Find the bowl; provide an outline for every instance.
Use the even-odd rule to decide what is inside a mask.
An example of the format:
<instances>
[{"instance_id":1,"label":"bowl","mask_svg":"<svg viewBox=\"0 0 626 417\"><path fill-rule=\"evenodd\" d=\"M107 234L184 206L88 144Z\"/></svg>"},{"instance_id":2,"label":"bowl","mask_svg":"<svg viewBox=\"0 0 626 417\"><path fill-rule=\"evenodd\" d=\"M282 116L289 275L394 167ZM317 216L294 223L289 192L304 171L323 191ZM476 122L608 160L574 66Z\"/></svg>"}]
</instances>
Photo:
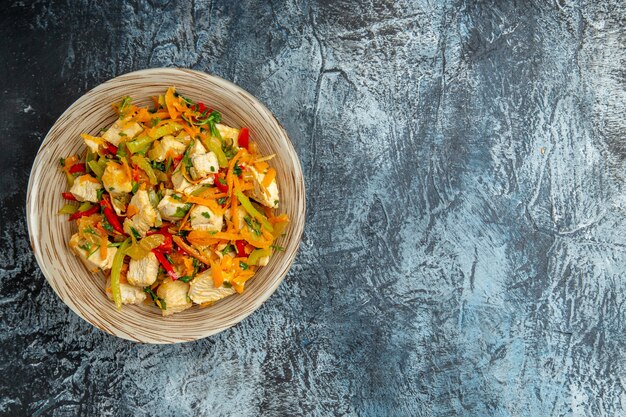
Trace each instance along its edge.
<instances>
[{"instance_id":1,"label":"bowl","mask_svg":"<svg viewBox=\"0 0 626 417\"><path fill-rule=\"evenodd\" d=\"M277 288L287 273L296 255L304 228L305 210L305 190L300 162L287 134L270 111L249 93L224 79L188 69L167 69L163 68L137 71L114 78L89 91L70 106L54 124L39 148L30 176L27 194L27 220L30 240L37 262L48 282L63 302L82 318L96 327L115 336L138 342L163 344L191 341L209 336L235 325L256 310ZM271 164L277 172L277 179L281 192L281 210L292 220L285 234L276 243L286 249L273 255L268 265L260 269L256 276L247 283L245 291L226 298L207 308L195 307L164 318L157 307L124 305L120 312L104 293L105 280L102 273L92 274L70 250L67 243L76 228L75 223L57 214L63 204L61 192L66 190L66 180L58 165L59 158L85 151L86 147L79 135L85 133L96 135L102 128L111 124L117 117L111 105L125 95L131 96L136 104L145 105L151 102L150 97L163 93L170 86L175 86L177 91L195 101L200 101L222 113L224 123L236 127L249 126L251 138L256 141L262 154L277 154Z\"/></svg>"}]
</instances>

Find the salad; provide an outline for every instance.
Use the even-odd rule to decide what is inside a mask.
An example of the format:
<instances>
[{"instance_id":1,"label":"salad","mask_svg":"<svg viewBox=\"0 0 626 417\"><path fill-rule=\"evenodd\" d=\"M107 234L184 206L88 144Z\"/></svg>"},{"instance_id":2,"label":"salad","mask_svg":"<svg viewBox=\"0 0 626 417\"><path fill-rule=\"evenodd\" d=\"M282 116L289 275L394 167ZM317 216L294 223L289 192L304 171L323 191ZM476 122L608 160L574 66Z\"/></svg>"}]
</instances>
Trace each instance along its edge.
<instances>
[{"instance_id":1,"label":"salad","mask_svg":"<svg viewBox=\"0 0 626 417\"><path fill-rule=\"evenodd\" d=\"M106 294L120 310L123 304L155 304L164 316L183 311L196 304L204 307L235 293L240 293L259 268L267 264L274 251L283 250L274 243L283 233L289 222L287 215L277 213L280 201L275 171L269 164L275 155L261 156L247 128L238 129L221 124L221 116L218 111L184 97L170 87L164 94L152 98L153 106L141 107L134 105L130 96L113 105L119 118L96 136L81 134L87 148L83 156L72 155L60 160L61 168L67 179L68 191L61 194L68 202L59 210L77 225L77 231L69 241L69 247L92 272L103 271L106 279Z\"/></svg>"}]
</instances>

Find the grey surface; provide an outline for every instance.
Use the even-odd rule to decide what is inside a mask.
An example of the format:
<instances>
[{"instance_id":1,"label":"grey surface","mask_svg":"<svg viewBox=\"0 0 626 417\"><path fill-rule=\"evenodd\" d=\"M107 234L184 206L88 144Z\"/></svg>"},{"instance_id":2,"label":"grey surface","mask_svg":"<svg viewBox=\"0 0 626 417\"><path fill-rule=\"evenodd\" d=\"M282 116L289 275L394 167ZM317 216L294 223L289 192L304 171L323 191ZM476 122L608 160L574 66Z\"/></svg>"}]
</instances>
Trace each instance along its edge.
<instances>
[{"instance_id":1,"label":"grey surface","mask_svg":"<svg viewBox=\"0 0 626 417\"><path fill-rule=\"evenodd\" d=\"M545 1L541 2L393 2L145 2L6 2L0 17L0 144L1 189L0 316L1 355L0 415L82 415L173 415L562 416L617 416L626 413L626 353L625 113L624 22L626 8L622 2ZM177 346L144 346L116 339L93 328L68 310L47 285L28 246L23 207L28 175L36 150L52 123L70 103L95 85L121 73L155 66L180 66L203 70L235 82L265 102L287 129L302 160L308 192L308 216L303 245L291 272L273 297L258 311L236 327L208 339Z\"/></svg>"}]
</instances>

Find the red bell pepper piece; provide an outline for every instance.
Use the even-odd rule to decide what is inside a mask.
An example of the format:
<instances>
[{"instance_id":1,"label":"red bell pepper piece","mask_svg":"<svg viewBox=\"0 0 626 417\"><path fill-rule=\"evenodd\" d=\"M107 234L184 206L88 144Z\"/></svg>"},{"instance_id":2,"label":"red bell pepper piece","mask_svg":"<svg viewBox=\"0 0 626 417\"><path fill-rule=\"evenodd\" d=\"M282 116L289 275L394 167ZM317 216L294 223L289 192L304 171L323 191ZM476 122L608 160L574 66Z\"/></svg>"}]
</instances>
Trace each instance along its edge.
<instances>
[{"instance_id":1,"label":"red bell pepper piece","mask_svg":"<svg viewBox=\"0 0 626 417\"><path fill-rule=\"evenodd\" d=\"M100 206L103 207L103 213L105 217L114 230L123 235L127 235L124 231L120 220L115 212L112 207L111 203L107 200L104 195L100 202Z\"/></svg>"},{"instance_id":2,"label":"red bell pepper piece","mask_svg":"<svg viewBox=\"0 0 626 417\"><path fill-rule=\"evenodd\" d=\"M228 185L227 185L224 177L223 174L221 174L217 176L216 175L214 184L218 189L219 190L223 192L228 192ZM222 182L223 180L223 184Z\"/></svg>"},{"instance_id":3,"label":"red bell pepper piece","mask_svg":"<svg viewBox=\"0 0 626 417\"><path fill-rule=\"evenodd\" d=\"M89 216L95 214L99 211L99 207L96 205L84 211L77 212L71 215L69 218L70 221L79 219L80 218L85 216Z\"/></svg>"},{"instance_id":4,"label":"red bell pepper piece","mask_svg":"<svg viewBox=\"0 0 626 417\"><path fill-rule=\"evenodd\" d=\"M67 200L73 201L77 201L76 197L70 192L62 192L62 197Z\"/></svg>"},{"instance_id":5,"label":"red bell pepper piece","mask_svg":"<svg viewBox=\"0 0 626 417\"><path fill-rule=\"evenodd\" d=\"M246 257L245 249L246 245L246 242L243 240L237 240L235 243L236 248L237 252L237 257Z\"/></svg>"},{"instance_id":6,"label":"red bell pepper piece","mask_svg":"<svg viewBox=\"0 0 626 417\"><path fill-rule=\"evenodd\" d=\"M172 251L173 245L172 235L168 232L168 226L163 226L160 230L156 231L148 231L146 235L160 234L164 236L164 242L156 248L154 250L164 253L169 253Z\"/></svg>"},{"instance_id":7,"label":"red bell pepper piece","mask_svg":"<svg viewBox=\"0 0 626 417\"><path fill-rule=\"evenodd\" d=\"M105 152L110 154L115 155L117 154L118 148L115 146L109 143L106 143L105 146L104 150Z\"/></svg>"},{"instance_id":8,"label":"red bell pepper piece","mask_svg":"<svg viewBox=\"0 0 626 417\"><path fill-rule=\"evenodd\" d=\"M243 127L240 131L238 138L238 146L241 147L248 149L249 143L249 131L247 127Z\"/></svg>"},{"instance_id":9,"label":"red bell pepper piece","mask_svg":"<svg viewBox=\"0 0 626 417\"><path fill-rule=\"evenodd\" d=\"M200 102L198 103L197 104L197 110L198 112L203 113L206 109L206 107L204 103Z\"/></svg>"},{"instance_id":10,"label":"red bell pepper piece","mask_svg":"<svg viewBox=\"0 0 626 417\"><path fill-rule=\"evenodd\" d=\"M83 172L86 172L86 165L83 163L79 163L72 165L69 169L69 173L71 174Z\"/></svg>"},{"instance_id":11,"label":"red bell pepper piece","mask_svg":"<svg viewBox=\"0 0 626 417\"><path fill-rule=\"evenodd\" d=\"M174 270L172 265L171 264L167 259L163 253L155 249L151 250L155 255L162 266L163 266L167 273L172 279L173 280L177 280L179 277Z\"/></svg>"}]
</instances>

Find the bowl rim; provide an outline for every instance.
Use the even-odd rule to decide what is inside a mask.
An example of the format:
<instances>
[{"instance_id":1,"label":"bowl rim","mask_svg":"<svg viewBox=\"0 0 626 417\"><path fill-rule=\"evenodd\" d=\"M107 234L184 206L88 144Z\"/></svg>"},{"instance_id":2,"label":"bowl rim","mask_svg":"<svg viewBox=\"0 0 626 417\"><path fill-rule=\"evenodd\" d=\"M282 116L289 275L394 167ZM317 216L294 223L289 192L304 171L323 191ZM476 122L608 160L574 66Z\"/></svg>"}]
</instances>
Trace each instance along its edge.
<instances>
[{"instance_id":1,"label":"bowl rim","mask_svg":"<svg viewBox=\"0 0 626 417\"><path fill-rule=\"evenodd\" d=\"M291 268L300 248L306 219L306 191L301 161L287 132L274 114L267 107L264 103L246 90L232 82L215 75L196 70L177 67L156 67L123 73L107 80L88 90L70 104L67 108L53 123L37 150L29 175L26 197L26 220L30 247L34 254L37 265L47 281L61 301L83 320L107 334L137 343L156 344L169 344L190 342L202 339L221 332L239 323L256 311L278 288ZM172 76L188 74L215 80L226 88L233 91L249 100L273 119L284 136L290 152L297 157L293 159L294 170L300 174L298 184L302 190L300 203L302 221L297 223L297 229L292 231L292 240L295 246L293 251L282 263L282 271L273 284L255 298L252 308L243 311L223 325L207 331L193 338L177 338L165 340L134 338L123 332L115 332L116 328L102 326L92 321L82 313L75 302L69 297L64 297L57 287L57 283L52 279L53 272L48 269L43 257L33 239L33 224L36 213L35 200L34 175L43 157L41 151L52 139L51 134L56 126L68 115L72 113L76 105L87 97L107 88L109 85L131 77L155 75L160 74L167 73Z\"/></svg>"}]
</instances>

